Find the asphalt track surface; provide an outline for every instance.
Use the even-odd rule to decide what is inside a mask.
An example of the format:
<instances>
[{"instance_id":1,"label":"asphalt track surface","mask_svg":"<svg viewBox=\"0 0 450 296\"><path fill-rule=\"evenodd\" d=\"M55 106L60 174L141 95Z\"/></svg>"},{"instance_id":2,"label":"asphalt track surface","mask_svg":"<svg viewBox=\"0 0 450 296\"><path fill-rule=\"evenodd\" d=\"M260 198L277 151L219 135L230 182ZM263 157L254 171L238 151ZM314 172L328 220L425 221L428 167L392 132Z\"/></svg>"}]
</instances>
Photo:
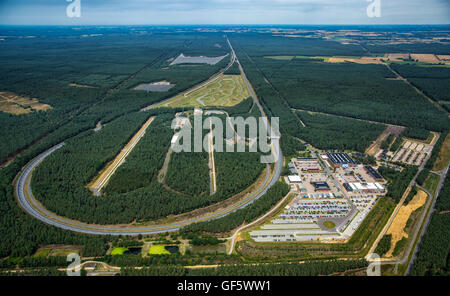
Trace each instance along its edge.
<instances>
[{"instance_id":1,"label":"asphalt track surface","mask_svg":"<svg viewBox=\"0 0 450 296\"><path fill-rule=\"evenodd\" d=\"M18 203L25 212L39 220L47 224L60 228L75 232L98 235L127 235L152 234L176 231L192 223L208 221L220 218L230 214L251 204L265 194L269 188L273 186L281 175L282 165L282 156L278 139L272 139L272 153L276 155L273 174L271 174L270 165L267 165L266 176L264 181L253 193L224 209L202 216L178 222L157 225L141 226L127 226L99 225L89 224L56 215L48 210L36 200L31 189L31 182L33 170L47 157L54 152L64 146L64 142L59 144L42 153L27 164L19 174L17 178L15 189ZM252 96L264 117L266 117L253 89L245 76L242 67L240 67L242 74ZM237 59L234 50L229 42L232 53L232 60ZM271 133L271 127L267 126Z\"/></svg>"}]
</instances>

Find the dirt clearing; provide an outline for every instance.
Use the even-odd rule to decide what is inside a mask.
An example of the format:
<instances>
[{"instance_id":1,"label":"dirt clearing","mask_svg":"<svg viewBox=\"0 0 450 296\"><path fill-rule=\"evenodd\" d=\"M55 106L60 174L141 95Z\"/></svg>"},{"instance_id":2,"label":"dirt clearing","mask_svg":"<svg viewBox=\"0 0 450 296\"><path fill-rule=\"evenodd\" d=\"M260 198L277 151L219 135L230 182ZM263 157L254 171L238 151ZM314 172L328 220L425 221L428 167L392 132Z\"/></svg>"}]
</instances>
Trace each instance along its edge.
<instances>
[{"instance_id":1,"label":"dirt clearing","mask_svg":"<svg viewBox=\"0 0 450 296\"><path fill-rule=\"evenodd\" d=\"M16 115L32 113L31 112L35 111L46 111L51 109L52 107L49 105L41 103L36 99L27 97L21 97L11 92L0 92L0 111Z\"/></svg>"},{"instance_id":2,"label":"dirt clearing","mask_svg":"<svg viewBox=\"0 0 450 296\"><path fill-rule=\"evenodd\" d=\"M395 247L398 242L404 238L408 238L408 234L404 230L408 220L412 213L424 205L427 199L427 195L423 190L418 190L417 194L413 198L407 205L403 205L398 212L393 221L386 234L392 234L391 245L391 249L387 252L385 257L392 257Z\"/></svg>"}]
</instances>

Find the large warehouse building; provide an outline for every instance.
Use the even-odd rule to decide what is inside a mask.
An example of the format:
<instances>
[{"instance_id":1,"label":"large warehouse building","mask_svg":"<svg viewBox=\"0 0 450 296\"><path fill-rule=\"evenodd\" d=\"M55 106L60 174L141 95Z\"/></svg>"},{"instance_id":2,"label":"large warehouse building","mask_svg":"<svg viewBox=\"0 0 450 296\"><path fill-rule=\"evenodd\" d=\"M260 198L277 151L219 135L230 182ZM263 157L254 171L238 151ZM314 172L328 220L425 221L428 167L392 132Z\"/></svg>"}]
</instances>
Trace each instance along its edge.
<instances>
[{"instance_id":1,"label":"large warehouse building","mask_svg":"<svg viewBox=\"0 0 450 296\"><path fill-rule=\"evenodd\" d=\"M326 155L326 159L330 164L331 166L336 167L344 167L348 166L353 167L357 165L355 161L346 153L333 153L327 152Z\"/></svg>"}]
</instances>

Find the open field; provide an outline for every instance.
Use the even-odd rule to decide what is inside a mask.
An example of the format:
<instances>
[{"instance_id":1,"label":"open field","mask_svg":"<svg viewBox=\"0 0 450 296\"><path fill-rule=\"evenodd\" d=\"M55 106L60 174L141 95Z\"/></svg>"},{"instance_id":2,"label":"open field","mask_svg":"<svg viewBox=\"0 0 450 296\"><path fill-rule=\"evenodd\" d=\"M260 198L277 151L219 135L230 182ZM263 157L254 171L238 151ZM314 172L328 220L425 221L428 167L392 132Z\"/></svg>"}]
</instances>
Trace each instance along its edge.
<instances>
[{"instance_id":1,"label":"open field","mask_svg":"<svg viewBox=\"0 0 450 296\"><path fill-rule=\"evenodd\" d=\"M162 107L193 107L216 106L234 106L250 96L248 91L241 76L237 75L220 75L217 79L197 89L180 96L178 96L159 106Z\"/></svg>"},{"instance_id":2,"label":"open field","mask_svg":"<svg viewBox=\"0 0 450 296\"><path fill-rule=\"evenodd\" d=\"M149 250L148 253L150 255L166 255L171 254L170 252L166 250L164 245L152 245Z\"/></svg>"},{"instance_id":3,"label":"open field","mask_svg":"<svg viewBox=\"0 0 450 296\"><path fill-rule=\"evenodd\" d=\"M430 173L424 184L426 190L427 189L430 193L434 194L436 190L440 180L440 176L436 174L432 173Z\"/></svg>"},{"instance_id":4,"label":"open field","mask_svg":"<svg viewBox=\"0 0 450 296\"><path fill-rule=\"evenodd\" d=\"M54 249L50 254L49 256L64 256L62 257L68 256L68 255L73 253L78 254L80 254L80 250L78 249Z\"/></svg>"},{"instance_id":5,"label":"open field","mask_svg":"<svg viewBox=\"0 0 450 296\"><path fill-rule=\"evenodd\" d=\"M408 238L408 234L404 232L404 228L405 228L408 220L412 213L424 205L427 199L427 195L423 190L418 190L417 194L413 198L407 205L403 205L399 210L387 232L386 231L386 235L392 235L390 250L386 253L386 257L392 257L396 244L400 241L405 237Z\"/></svg>"},{"instance_id":6,"label":"open field","mask_svg":"<svg viewBox=\"0 0 450 296\"><path fill-rule=\"evenodd\" d=\"M351 58L344 58L336 57L332 57L328 59L327 58L326 62L333 63L341 63L350 62L360 64L383 64L385 63L381 60L384 58L380 57L371 57Z\"/></svg>"},{"instance_id":7,"label":"open field","mask_svg":"<svg viewBox=\"0 0 450 296\"><path fill-rule=\"evenodd\" d=\"M111 252L111 255L123 255L124 253L124 252L128 251L128 248L124 247L118 247L114 248Z\"/></svg>"},{"instance_id":8,"label":"open field","mask_svg":"<svg viewBox=\"0 0 450 296\"><path fill-rule=\"evenodd\" d=\"M40 103L37 99L33 98L25 97L21 97L11 92L0 92L0 111L8 113L17 115L30 113L34 111L46 111L52 108L51 106L46 104Z\"/></svg>"},{"instance_id":9,"label":"open field","mask_svg":"<svg viewBox=\"0 0 450 296\"><path fill-rule=\"evenodd\" d=\"M388 54L388 60L391 61L399 61L408 60L410 57L409 53L390 53L392 54Z\"/></svg>"},{"instance_id":10,"label":"open field","mask_svg":"<svg viewBox=\"0 0 450 296\"><path fill-rule=\"evenodd\" d=\"M447 135L443 144L440 151L434 166L433 168L435 171L439 171L445 168L449 162L450 160L450 135Z\"/></svg>"},{"instance_id":11,"label":"open field","mask_svg":"<svg viewBox=\"0 0 450 296\"><path fill-rule=\"evenodd\" d=\"M33 256L34 257L47 257L49 255L52 250L51 248L41 248L37 250Z\"/></svg>"}]
</instances>

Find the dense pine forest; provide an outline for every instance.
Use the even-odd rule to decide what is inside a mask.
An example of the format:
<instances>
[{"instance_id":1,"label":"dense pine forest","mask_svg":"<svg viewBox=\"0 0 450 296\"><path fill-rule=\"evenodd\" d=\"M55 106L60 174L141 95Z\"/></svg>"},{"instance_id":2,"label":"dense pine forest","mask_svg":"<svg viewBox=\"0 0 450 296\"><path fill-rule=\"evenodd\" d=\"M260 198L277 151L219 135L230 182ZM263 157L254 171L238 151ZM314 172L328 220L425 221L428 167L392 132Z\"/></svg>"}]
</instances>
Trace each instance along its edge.
<instances>
[{"instance_id":1,"label":"dense pine forest","mask_svg":"<svg viewBox=\"0 0 450 296\"><path fill-rule=\"evenodd\" d=\"M246 73L265 106L271 113L283 118L284 123L293 129L295 118L289 114L289 108L295 108L321 112L386 123L401 125L417 129L443 131L450 122L445 112L436 108L407 84L402 81L390 80L396 76L385 65L361 65L353 63L326 63L315 60L301 59L284 60L267 58L267 56L282 55L277 52L269 52L271 42L290 43L300 42L292 40L286 41L279 38L267 36L254 37L246 39L237 36L231 39L240 61L244 67ZM308 54L314 56L328 56L336 54L338 46L334 47L330 41L323 53ZM308 55L302 46L289 48L290 55ZM288 134L296 134L294 129ZM348 51L346 56L351 55Z\"/></svg>"},{"instance_id":2,"label":"dense pine forest","mask_svg":"<svg viewBox=\"0 0 450 296\"><path fill-rule=\"evenodd\" d=\"M170 141L172 136L172 131L170 127L171 121L173 117L170 113L157 116L147 129L146 134L139 142L127 158L125 163L119 167L110 180L104 191L108 195L115 193L125 193L145 186L156 180L157 175L163 164L165 155L170 145Z\"/></svg>"},{"instance_id":3,"label":"dense pine forest","mask_svg":"<svg viewBox=\"0 0 450 296\"><path fill-rule=\"evenodd\" d=\"M431 221L420 245L418 246L419 250L410 275L418 275L422 276L427 275L433 275L448 276L450 273L450 230L448 226L450 223L450 216L449 212L450 208L450 176L447 175L444 185L437 199L436 205L432 215Z\"/></svg>"},{"instance_id":4,"label":"dense pine forest","mask_svg":"<svg viewBox=\"0 0 450 296\"><path fill-rule=\"evenodd\" d=\"M431 98L439 103L441 101L450 101L450 68L443 66L422 66L411 64L397 64L393 63L391 67L396 71L406 78L415 86L421 90ZM444 108L449 105L443 104Z\"/></svg>"},{"instance_id":5,"label":"dense pine forest","mask_svg":"<svg viewBox=\"0 0 450 296\"><path fill-rule=\"evenodd\" d=\"M149 267L138 270L131 268L126 268L119 274L122 276L207 276L309 276L328 275L347 271L348 270L362 269L367 267L367 262L363 260L353 260L337 261L324 261L300 263L295 262L275 263L248 264L228 265L222 265L216 268L192 269L186 269L181 266L169 266Z\"/></svg>"},{"instance_id":6,"label":"dense pine forest","mask_svg":"<svg viewBox=\"0 0 450 296\"><path fill-rule=\"evenodd\" d=\"M314 146L323 150L328 150L332 149L345 150L364 152L367 147L377 138L386 127L384 124L378 124L352 119L320 114L314 114L304 111L296 111L298 116L306 126L298 130L300 133L299 137L310 143L314 143Z\"/></svg>"}]
</instances>

